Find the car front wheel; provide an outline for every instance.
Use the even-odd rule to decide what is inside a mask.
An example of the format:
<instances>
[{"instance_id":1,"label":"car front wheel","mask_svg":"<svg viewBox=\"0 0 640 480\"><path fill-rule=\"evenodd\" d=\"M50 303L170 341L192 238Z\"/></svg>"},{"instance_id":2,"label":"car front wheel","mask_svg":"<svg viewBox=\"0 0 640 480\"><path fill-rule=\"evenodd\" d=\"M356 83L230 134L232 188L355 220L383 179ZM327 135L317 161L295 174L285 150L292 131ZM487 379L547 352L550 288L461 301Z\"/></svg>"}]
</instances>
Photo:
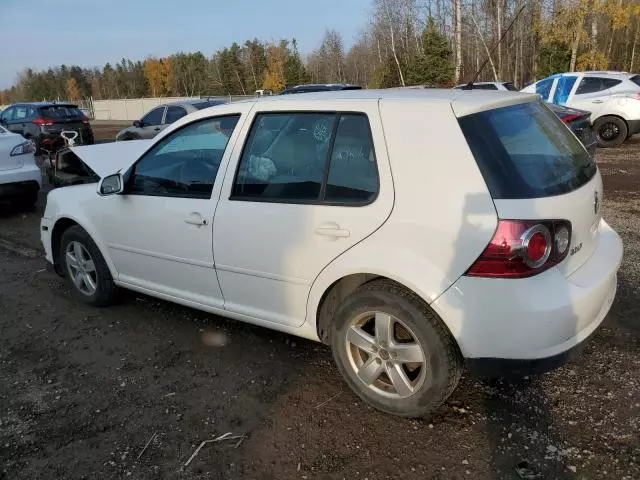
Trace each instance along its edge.
<instances>
[{"instance_id":1,"label":"car front wheel","mask_svg":"<svg viewBox=\"0 0 640 480\"><path fill-rule=\"evenodd\" d=\"M362 286L343 302L336 313L335 324L332 333L332 348L335 362L350 387L366 402L375 408L390 414L406 417L423 417L429 415L445 401L458 384L462 369L462 360L457 344L442 322L419 297L393 282L385 280L376 280Z\"/></svg>"},{"instance_id":2,"label":"car front wheel","mask_svg":"<svg viewBox=\"0 0 640 480\"><path fill-rule=\"evenodd\" d=\"M62 235L59 258L63 270L75 297L84 303L95 306L105 306L115 302L118 292L108 267L103 257L95 243L84 229L79 226L73 226L66 230Z\"/></svg>"}]
</instances>

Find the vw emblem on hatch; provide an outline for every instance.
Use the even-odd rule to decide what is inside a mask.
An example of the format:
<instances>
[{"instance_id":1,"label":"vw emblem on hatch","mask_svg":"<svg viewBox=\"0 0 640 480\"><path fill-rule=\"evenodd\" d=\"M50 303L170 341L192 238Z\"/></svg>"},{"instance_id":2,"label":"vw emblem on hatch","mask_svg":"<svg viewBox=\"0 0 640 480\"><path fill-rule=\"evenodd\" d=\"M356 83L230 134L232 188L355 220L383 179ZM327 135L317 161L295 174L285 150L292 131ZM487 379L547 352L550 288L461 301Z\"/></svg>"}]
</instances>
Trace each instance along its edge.
<instances>
[{"instance_id":1,"label":"vw emblem on hatch","mask_svg":"<svg viewBox=\"0 0 640 480\"><path fill-rule=\"evenodd\" d=\"M599 204L599 200L598 193L596 190L594 193L594 213L598 213Z\"/></svg>"}]
</instances>

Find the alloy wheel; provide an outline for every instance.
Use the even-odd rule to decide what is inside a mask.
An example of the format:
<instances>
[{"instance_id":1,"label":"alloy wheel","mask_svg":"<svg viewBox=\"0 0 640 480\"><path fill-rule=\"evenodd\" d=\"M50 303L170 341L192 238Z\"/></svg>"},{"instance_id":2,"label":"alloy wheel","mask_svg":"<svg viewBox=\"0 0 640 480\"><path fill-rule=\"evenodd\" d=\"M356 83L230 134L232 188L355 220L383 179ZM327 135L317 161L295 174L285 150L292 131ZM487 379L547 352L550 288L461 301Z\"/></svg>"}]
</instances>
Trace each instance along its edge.
<instances>
[{"instance_id":1,"label":"alloy wheel","mask_svg":"<svg viewBox=\"0 0 640 480\"><path fill-rule=\"evenodd\" d=\"M605 123L600 127L599 132L601 138L606 141L610 141L616 138L620 134L620 130L617 124L611 123Z\"/></svg>"},{"instance_id":2,"label":"alloy wheel","mask_svg":"<svg viewBox=\"0 0 640 480\"><path fill-rule=\"evenodd\" d=\"M427 362L425 352L413 331L399 319L385 312L375 311L363 313L353 320L347 330L345 339L348 358L356 376L363 384L376 393L389 398L407 398L417 392L425 381Z\"/></svg>"},{"instance_id":3,"label":"alloy wheel","mask_svg":"<svg viewBox=\"0 0 640 480\"><path fill-rule=\"evenodd\" d=\"M67 246L65 254L68 273L76 288L85 295L90 296L94 295L97 289L98 281L95 264L87 248L80 241L71 241Z\"/></svg>"}]
</instances>

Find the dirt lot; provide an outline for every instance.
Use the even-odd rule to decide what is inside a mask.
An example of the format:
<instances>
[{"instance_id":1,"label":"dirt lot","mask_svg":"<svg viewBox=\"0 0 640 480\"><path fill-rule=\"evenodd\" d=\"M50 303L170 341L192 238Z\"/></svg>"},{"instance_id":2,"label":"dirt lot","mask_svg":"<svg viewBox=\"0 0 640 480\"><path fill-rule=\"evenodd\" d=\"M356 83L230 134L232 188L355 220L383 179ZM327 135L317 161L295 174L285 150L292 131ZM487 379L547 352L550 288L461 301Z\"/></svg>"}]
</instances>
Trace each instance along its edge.
<instances>
[{"instance_id":1,"label":"dirt lot","mask_svg":"<svg viewBox=\"0 0 640 480\"><path fill-rule=\"evenodd\" d=\"M605 217L624 238L626 251L620 274L618 296L606 322L576 361L554 372L516 382L481 382L466 375L449 401L429 420L415 421L392 418L367 408L347 389L332 364L329 350L321 345L136 295L117 307L99 310L79 305L59 278L45 269L45 260L39 255L38 220L43 210L22 213L0 205L0 457L2 464L0 478L21 479L183 478L188 479L401 479L640 478L640 309L638 302L640 279L640 142L640 137L620 149L599 152L598 161L605 180ZM207 444L187 467L183 466L201 442L229 432L246 438Z\"/></svg>"}]
</instances>

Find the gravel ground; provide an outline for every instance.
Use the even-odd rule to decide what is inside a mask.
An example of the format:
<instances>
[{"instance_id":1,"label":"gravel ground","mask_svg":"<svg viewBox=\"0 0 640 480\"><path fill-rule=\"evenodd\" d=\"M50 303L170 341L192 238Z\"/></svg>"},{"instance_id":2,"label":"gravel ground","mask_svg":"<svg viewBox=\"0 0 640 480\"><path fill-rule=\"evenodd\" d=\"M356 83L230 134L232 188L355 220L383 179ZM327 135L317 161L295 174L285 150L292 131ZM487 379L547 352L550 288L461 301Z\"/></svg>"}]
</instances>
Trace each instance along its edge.
<instances>
[{"instance_id":1,"label":"gravel ground","mask_svg":"<svg viewBox=\"0 0 640 480\"><path fill-rule=\"evenodd\" d=\"M640 479L640 333L638 295L640 272L640 137L619 149L599 152L598 161L605 183L604 215L625 241L625 258L620 272L618 296L604 324L575 361L549 374L513 382L482 382L465 375L459 388L431 419L415 421L388 417L365 406L345 386L332 364L330 351L321 345L133 294L119 306L97 310L75 303L63 281L47 270L39 251L38 226L42 205L32 212L19 212L0 204L0 479L93 479L97 478L256 479L512 479L531 478ZM201 442L229 432L245 437L206 444L188 466L184 465Z\"/></svg>"}]
</instances>

